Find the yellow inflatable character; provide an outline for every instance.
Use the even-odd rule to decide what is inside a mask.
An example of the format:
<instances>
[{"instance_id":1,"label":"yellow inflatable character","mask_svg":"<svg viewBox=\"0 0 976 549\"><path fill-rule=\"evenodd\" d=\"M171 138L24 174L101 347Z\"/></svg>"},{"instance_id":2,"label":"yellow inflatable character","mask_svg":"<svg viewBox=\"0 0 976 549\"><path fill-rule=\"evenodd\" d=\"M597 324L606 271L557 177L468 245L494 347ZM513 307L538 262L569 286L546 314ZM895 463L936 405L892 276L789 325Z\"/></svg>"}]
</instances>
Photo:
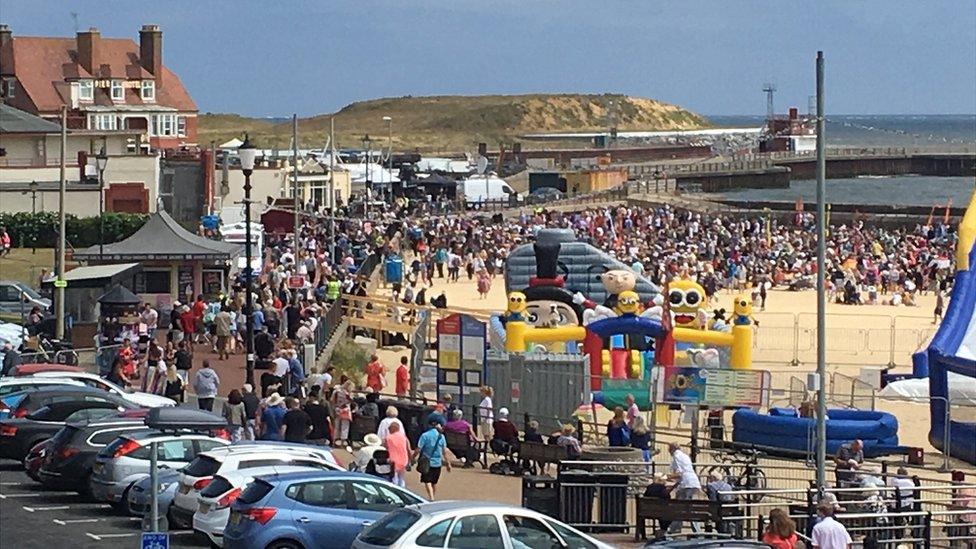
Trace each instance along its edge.
<instances>
[{"instance_id":1,"label":"yellow inflatable character","mask_svg":"<svg viewBox=\"0 0 976 549\"><path fill-rule=\"evenodd\" d=\"M627 315L634 316L639 313L640 305L640 296L635 292L630 290L626 290L617 295L617 301L615 309L618 315L622 316Z\"/></svg>"},{"instance_id":2,"label":"yellow inflatable character","mask_svg":"<svg viewBox=\"0 0 976 549\"><path fill-rule=\"evenodd\" d=\"M706 305L706 295L702 286L691 280L684 279L672 281L668 287L668 298L674 326L686 328L703 329L699 319Z\"/></svg>"},{"instance_id":3,"label":"yellow inflatable character","mask_svg":"<svg viewBox=\"0 0 976 549\"><path fill-rule=\"evenodd\" d=\"M758 324L752 316L752 305L748 298L740 295L734 299L733 318L733 325L749 325L755 322L758 326Z\"/></svg>"},{"instance_id":4,"label":"yellow inflatable character","mask_svg":"<svg viewBox=\"0 0 976 549\"><path fill-rule=\"evenodd\" d=\"M508 321L524 321L525 319L524 315L527 305L526 295L521 292L512 292L508 294L507 312L506 319Z\"/></svg>"}]
</instances>

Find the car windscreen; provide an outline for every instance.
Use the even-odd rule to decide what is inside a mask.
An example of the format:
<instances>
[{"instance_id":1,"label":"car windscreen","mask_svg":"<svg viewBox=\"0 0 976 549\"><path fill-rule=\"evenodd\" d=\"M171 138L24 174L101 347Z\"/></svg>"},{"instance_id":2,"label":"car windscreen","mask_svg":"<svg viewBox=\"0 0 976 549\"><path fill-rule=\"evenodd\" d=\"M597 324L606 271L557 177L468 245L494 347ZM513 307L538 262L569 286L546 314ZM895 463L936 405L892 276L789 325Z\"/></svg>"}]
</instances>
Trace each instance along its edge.
<instances>
[{"instance_id":1,"label":"car windscreen","mask_svg":"<svg viewBox=\"0 0 976 549\"><path fill-rule=\"evenodd\" d=\"M220 496L233 488L233 484L223 477L221 476L216 476L200 493L201 497L212 498Z\"/></svg>"},{"instance_id":2,"label":"car windscreen","mask_svg":"<svg viewBox=\"0 0 976 549\"><path fill-rule=\"evenodd\" d=\"M245 504L252 504L257 502L264 498L273 488L273 486L267 482L259 479L257 479L246 486L245 488L237 499L238 502Z\"/></svg>"},{"instance_id":3,"label":"car windscreen","mask_svg":"<svg viewBox=\"0 0 976 549\"><path fill-rule=\"evenodd\" d=\"M361 533L359 538L363 543L382 546L388 546L393 544L420 519L420 515L414 511L403 509L389 513L377 521Z\"/></svg>"},{"instance_id":4,"label":"car windscreen","mask_svg":"<svg viewBox=\"0 0 976 549\"><path fill-rule=\"evenodd\" d=\"M71 425L67 425L59 430L50 441L50 447L56 449L71 441L74 436L79 430L79 428Z\"/></svg>"},{"instance_id":5,"label":"car windscreen","mask_svg":"<svg viewBox=\"0 0 976 549\"><path fill-rule=\"evenodd\" d=\"M211 457L202 455L197 457L184 468L184 473L190 476L198 478L212 476L219 470L221 464L217 460Z\"/></svg>"}]
</instances>

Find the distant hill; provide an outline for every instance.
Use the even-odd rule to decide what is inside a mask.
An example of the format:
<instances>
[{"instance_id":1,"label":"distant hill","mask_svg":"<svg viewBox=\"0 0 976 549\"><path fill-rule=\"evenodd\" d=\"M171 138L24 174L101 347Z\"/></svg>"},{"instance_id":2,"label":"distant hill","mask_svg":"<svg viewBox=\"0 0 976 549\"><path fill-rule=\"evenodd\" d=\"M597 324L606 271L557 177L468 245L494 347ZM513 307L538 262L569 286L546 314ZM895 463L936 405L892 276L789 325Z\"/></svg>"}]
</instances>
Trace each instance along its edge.
<instances>
[{"instance_id":1,"label":"distant hill","mask_svg":"<svg viewBox=\"0 0 976 549\"><path fill-rule=\"evenodd\" d=\"M324 114L298 120L302 147L323 147L329 130L330 118L334 116L338 143L342 147L357 148L362 146L362 137L368 133L375 146L385 147L387 142L387 123L381 119L385 116L392 116L394 149L428 152L457 152L474 150L478 142L487 142L492 149L500 143L513 143L521 134L538 132L599 131L614 125L620 130L664 130L695 129L708 126L707 119L677 106L649 99L613 94L533 94L529 95L444 96L384 98L353 103L332 114ZM237 115L205 113L199 116L198 139L201 144L214 140L220 143L247 131L258 147L286 147L290 145L291 123L276 123L268 119L242 117Z\"/></svg>"}]
</instances>

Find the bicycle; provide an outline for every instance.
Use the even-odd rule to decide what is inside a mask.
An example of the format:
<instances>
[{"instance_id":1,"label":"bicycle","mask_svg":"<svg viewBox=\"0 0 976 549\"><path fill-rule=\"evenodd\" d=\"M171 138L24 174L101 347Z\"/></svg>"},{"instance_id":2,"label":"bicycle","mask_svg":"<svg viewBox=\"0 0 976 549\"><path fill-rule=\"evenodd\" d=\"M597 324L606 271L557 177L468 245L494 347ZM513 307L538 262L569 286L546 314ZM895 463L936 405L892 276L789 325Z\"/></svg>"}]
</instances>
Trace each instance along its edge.
<instances>
[{"instance_id":1,"label":"bicycle","mask_svg":"<svg viewBox=\"0 0 976 549\"><path fill-rule=\"evenodd\" d=\"M721 473L723 477L734 489L752 491L765 490L767 486L766 475L758 465L758 460L764 454L755 450L742 450L738 452L716 454L716 460L722 462L707 469L708 476L717 471ZM763 498L764 494L748 494L743 497L749 503L759 503Z\"/></svg>"}]
</instances>

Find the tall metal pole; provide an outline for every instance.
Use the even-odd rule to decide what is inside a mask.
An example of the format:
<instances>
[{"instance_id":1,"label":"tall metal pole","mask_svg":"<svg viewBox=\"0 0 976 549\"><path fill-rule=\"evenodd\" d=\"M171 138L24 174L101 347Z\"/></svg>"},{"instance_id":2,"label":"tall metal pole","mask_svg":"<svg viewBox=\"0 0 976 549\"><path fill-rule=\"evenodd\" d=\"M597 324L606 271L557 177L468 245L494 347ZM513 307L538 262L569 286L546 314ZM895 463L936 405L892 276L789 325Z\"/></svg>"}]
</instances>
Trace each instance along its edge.
<instances>
[{"instance_id":1,"label":"tall metal pole","mask_svg":"<svg viewBox=\"0 0 976 549\"><path fill-rule=\"evenodd\" d=\"M151 532L159 532L159 510L158 503L159 493L158 488L159 484L158 479L158 446L156 440L150 443L150 481L151 487L150 508L150 516Z\"/></svg>"},{"instance_id":2,"label":"tall metal pole","mask_svg":"<svg viewBox=\"0 0 976 549\"><path fill-rule=\"evenodd\" d=\"M65 201L66 197L66 172L67 138L66 120L67 116L67 107L62 105L61 114L60 166L59 197L59 224L57 258L57 280L63 280L65 271L66 223ZM64 339L65 311L65 292L63 287L56 285L55 294L57 304L56 309L56 337L59 341Z\"/></svg>"},{"instance_id":3,"label":"tall metal pole","mask_svg":"<svg viewBox=\"0 0 976 549\"><path fill-rule=\"evenodd\" d=\"M392 179L392 117L388 117L388 156L387 160L388 176L387 185L389 186L390 200L391 206L393 202Z\"/></svg>"},{"instance_id":4,"label":"tall metal pole","mask_svg":"<svg viewBox=\"0 0 976 549\"><path fill-rule=\"evenodd\" d=\"M300 226L299 205L298 176L299 163L298 130L298 123L297 114L293 114L293 173L292 180L293 188L294 214L294 237L296 261L298 253L298 243Z\"/></svg>"},{"instance_id":5,"label":"tall metal pole","mask_svg":"<svg viewBox=\"0 0 976 549\"><path fill-rule=\"evenodd\" d=\"M253 301L252 282L253 276L251 248L252 244L251 229L251 183L250 179L252 170L244 168L244 194L245 216L245 257L246 261L245 274L245 290L246 352L246 382L254 386L254 370L255 364L253 322Z\"/></svg>"},{"instance_id":6,"label":"tall metal pole","mask_svg":"<svg viewBox=\"0 0 976 549\"><path fill-rule=\"evenodd\" d=\"M826 464L826 397L825 393L826 381L825 340L826 318L825 269L825 238L826 226L825 189L825 174L826 168L825 155L824 112L824 60L822 51L818 51L816 62L816 106L817 116L816 120L817 138L816 146L817 216L817 345L818 405L816 429L816 472L818 489L823 489L826 484L825 468Z\"/></svg>"},{"instance_id":7,"label":"tall metal pole","mask_svg":"<svg viewBox=\"0 0 976 549\"><path fill-rule=\"evenodd\" d=\"M334 115L330 119L330 145L331 149L329 152L329 198L327 203L329 208L330 219L329 226L329 233L331 245L331 259L334 264L338 264L338 258L336 257L335 230L335 217L336 213L335 200L335 186L334 181L335 159L335 138Z\"/></svg>"}]
</instances>

